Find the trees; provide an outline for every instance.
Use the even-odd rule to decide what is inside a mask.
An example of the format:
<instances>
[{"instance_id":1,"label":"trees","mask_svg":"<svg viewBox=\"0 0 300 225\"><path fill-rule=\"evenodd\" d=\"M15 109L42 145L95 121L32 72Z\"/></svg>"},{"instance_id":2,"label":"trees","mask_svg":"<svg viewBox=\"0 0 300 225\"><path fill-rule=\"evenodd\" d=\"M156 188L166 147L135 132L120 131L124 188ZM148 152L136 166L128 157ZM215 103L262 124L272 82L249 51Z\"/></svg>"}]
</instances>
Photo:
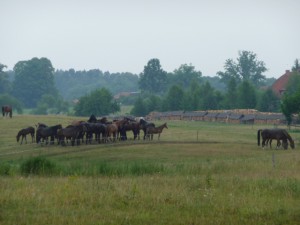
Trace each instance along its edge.
<instances>
[{"instance_id":1,"label":"trees","mask_svg":"<svg viewBox=\"0 0 300 225\"><path fill-rule=\"evenodd\" d=\"M168 111L172 111L181 110L183 109L184 97L184 92L182 88L176 85L173 85L169 90L165 100L165 104L162 106Z\"/></svg>"},{"instance_id":2,"label":"trees","mask_svg":"<svg viewBox=\"0 0 300 225\"><path fill-rule=\"evenodd\" d=\"M280 108L280 102L277 96L276 96L271 88L270 88L266 90L261 96L258 103L258 107L257 107L259 111L266 112L277 112Z\"/></svg>"},{"instance_id":3,"label":"trees","mask_svg":"<svg viewBox=\"0 0 300 225\"><path fill-rule=\"evenodd\" d=\"M188 64L182 64L178 69L174 70L174 72L172 76L172 83L180 86L184 89L185 89L189 88L192 82L196 82L200 83L202 74L200 71L196 71L194 66L190 65L192 64L186 65Z\"/></svg>"},{"instance_id":4,"label":"trees","mask_svg":"<svg viewBox=\"0 0 300 225\"><path fill-rule=\"evenodd\" d=\"M281 104L281 109L287 120L289 126L291 124L292 120L292 114L296 113L299 114L300 112L300 87L299 87L297 92L293 94L284 94Z\"/></svg>"},{"instance_id":5,"label":"trees","mask_svg":"<svg viewBox=\"0 0 300 225\"><path fill-rule=\"evenodd\" d=\"M242 51L240 52L239 53L239 57L238 57L236 62L231 59L227 59L224 66L225 72L219 71L217 74L221 79L223 82L228 83L231 78L232 78L236 79L237 83L247 80L247 81L251 81L254 85L258 85L267 78L262 74L268 70L265 66L265 62L257 60L257 56L253 52L247 51Z\"/></svg>"},{"instance_id":6,"label":"trees","mask_svg":"<svg viewBox=\"0 0 300 225\"><path fill-rule=\"evenodd\" d=\"M4 93L8 94L11 90L11 84L8 78L8 74L2 70L6 67L6 66L0 63L0 94L4 94Z\"/></svg>"},{"instance_id":7,"label":"trees","mask_svg":"<svg viewBox=\"0 0 300 225\"><path fill-rule=\"evenodd\" d=\"M164 91L166 84L167 74L161 67L159 59L150 59L144 69L143 73L141 73L139 81L139 86L142 91L148 92L152 94L162 93Z\"/></svg>"},{"instance_id":8,"label":"trees","mask_svg":"<svg viewBox=\"0 0 300 225\"><path fill-rule=\"evenodd\" d=\"M250 82L246 80L241 83L238 88L238 107L241 108L252 109L256 107L257 100L256 95L256 93L254 87ZM234 102L234 99L233 100Z\"/></svg>"},{"instance_id":9,"label":"trees","mask_svg":"<svg viewBox=\"0 0 300 225\"><path fill-rule=\"evenodd\" d=\"M58 93L55 87L53 74L54 70L50 60L46 58L32 58L31 60L18 62L14 67L15 77L13 84L13 95L17 98L24 103L25 106L30 107L35 107L40 99L44 94L49 94L55 96L57 96Z\"/></svg>"},{"instance_id":10,"label":"trees","mask_svg":"<svg viewBox=\"0 0 300 225\"><path fill-rule=\"evenodd\" d=\"M91 93L81 97L78 104L74 106L75 115L78 116L90 116L91 114L98 115L107 115L107 114L115 112L120 111L120 107L117 103L117 102L113 100L113 96L112 95L107 89L103 88L102 89L98 89L91 92Z\"/></svg>"}]
</instances>

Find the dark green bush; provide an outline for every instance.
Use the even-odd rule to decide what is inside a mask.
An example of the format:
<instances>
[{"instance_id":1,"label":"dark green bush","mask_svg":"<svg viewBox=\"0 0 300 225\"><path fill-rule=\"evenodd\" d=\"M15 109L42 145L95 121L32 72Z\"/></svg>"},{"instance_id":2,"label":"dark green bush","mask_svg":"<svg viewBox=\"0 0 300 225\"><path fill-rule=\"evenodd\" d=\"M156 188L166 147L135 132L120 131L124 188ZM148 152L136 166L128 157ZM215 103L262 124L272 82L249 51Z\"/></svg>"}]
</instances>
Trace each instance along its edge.
<instances>
[{"instance_id":1,"label":"dark green bush","mask_svg":"<svg viewBox=\"0 0 300 225\"><path fill-rule=\"evenodd\" d=\"M32 174L35 175L53 175L55 172L56 164L47 159L42 157L33 157L35 158L31 158L22 163L20 168L21 170L21 174L28 175Z\"/></svg>"}]
</instances>

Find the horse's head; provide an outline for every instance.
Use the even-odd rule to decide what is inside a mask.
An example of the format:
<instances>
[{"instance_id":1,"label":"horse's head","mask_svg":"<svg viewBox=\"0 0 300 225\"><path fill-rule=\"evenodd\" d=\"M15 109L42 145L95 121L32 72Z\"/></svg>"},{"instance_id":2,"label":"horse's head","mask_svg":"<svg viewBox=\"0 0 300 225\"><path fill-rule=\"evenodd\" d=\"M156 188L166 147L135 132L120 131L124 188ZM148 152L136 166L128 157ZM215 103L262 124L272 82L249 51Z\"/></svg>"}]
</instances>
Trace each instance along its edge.
<instances>
[{"instance_id":1,"label":"horse's head","mask_svg":"<svg viewBox=\"0 0 300 225\"><path fill-rule=\"evenodd\" d=\"M290 145L293 150L295 147L294 141L292 140L290 140Z\"/></svg>"},{"instance_id":2,"label":"horse's head","mask_svg":"<svg viewBox=\"0 0 300 225\"><path fill-rule=\"evenodd\" d=\"M19 142L20 137L19 133L16 137L17 142Z\"/></svg>"},{"instance_id":3,"label":"horse's head","mask_svg":"<svg viewBox=\"0 0 300 225\"><path fill-rule=\"evenodd\" d=\"M165 122L164 127L168 129L167 122L166 124Z\"/></svg>"}]
</instances>

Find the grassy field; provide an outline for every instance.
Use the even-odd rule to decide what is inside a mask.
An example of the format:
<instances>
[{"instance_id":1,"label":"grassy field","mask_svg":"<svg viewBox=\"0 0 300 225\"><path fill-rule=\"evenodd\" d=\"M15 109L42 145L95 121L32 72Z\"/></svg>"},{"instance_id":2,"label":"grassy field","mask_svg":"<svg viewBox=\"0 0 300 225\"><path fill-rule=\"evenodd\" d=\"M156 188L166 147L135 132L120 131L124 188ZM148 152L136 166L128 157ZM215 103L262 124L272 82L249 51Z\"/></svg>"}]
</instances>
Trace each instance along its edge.
<instances>
[{"instance_id":1,"label":"grassy field","mask_svg":"<svg viewBox=\"0 0 300 225\"><path fill-rule=\"evenodd\" d=\"M55 145L45 146L30 143L21 145L17 143L15 137L19 129L42 122L51 125L61 124L65 126L78 119L87 120L87 118L81 118L58 116L17 116L12 119L0 118L0 224L135 224L280 224L300 224L300 161L299 148L300 132L293 130L289 131L296 144L295 150L263 150L257 146L256 130L272 126L246 125L237 125L217 123L174 121L167 121L169 129L164 130L159 141L155 135L154 141L132 140L110 144L96 144L64 147ZM30 165L38 165L40 169L42 161L42 170L25 170ZM158 126L166 121L154 121Z\"/></svg>"}]
</instances>

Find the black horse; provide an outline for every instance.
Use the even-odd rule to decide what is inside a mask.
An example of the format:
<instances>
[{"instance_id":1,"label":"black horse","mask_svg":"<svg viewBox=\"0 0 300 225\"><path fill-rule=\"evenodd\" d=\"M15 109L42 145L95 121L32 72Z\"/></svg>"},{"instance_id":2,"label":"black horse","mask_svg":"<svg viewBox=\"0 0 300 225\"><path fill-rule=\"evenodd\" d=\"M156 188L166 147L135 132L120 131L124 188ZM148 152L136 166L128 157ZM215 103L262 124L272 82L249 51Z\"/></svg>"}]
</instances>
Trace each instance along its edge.
<instances>
[{"instance_id":1,"label":"black horse","mask_svg":"<svg viewBox=\"0 0 300 225\"><path fill-rule=\"evenodd\" d=\"M40 143L42 138L43 139L46 140L46 144L48 144L48 139L50 136L50 144L52 144L54 143L54 139L57 137L57 133L58 129L62 129L62 125L60 124L53 126L47 126L44 124L39 124L37 128L36 135L36 143Z\"/></svg>"},{"instance_id":2,"label":"black horse","mask_svg":"<svg viewBox=\"0 0 300 225\"><path fill-rule=\"evenodd\" d=\"M26 138L27 134L30 134L32 139L32 144L34 141L35 131L34 127L31 126L20 130L18 133L16 137L18 143L21 136L22 137L20 145L21 144L22 144L24 138L26 142L27 145L27 140Z\"/></svg>"},{"instance_id":3,"label":"black horse","mask_svg":"<svg viewBox=\"0 0 300 225\"><path fill-rule=\"evenodd\" d=\"M155 126L155 124L154 123L148 122L142 118L139 119L140 129L142 129L144 133L144 140L145 140L147 133L147 128L151 127L154 128Z\"/></svg>"},{"instance_id":4,"label":"black horse","mask_svg":"<svg viewBox=\"0 0 300 225\"><path fill-rule=\"evenodd\" d=\"M283 148L286 149L288 148L288 141L289 141L291 148L294 149L295 145L294 146L294 141L285 129L281 129L275 128L277 129L267 129L261 130L263 129L258 130L257 134L258 146L260 146L260 135L262 138L262 147L264 147L269 142L271 148L271 143L272 139L276 139L277 141L277 147L281 146L280 145L280 141L282 140L283 144Z\"/></svg>"},{"instance_id":5,"label":"black horse","mask_svg":"<svg viewBox=\"0 0 300 225\"><path fill-rule=\"evenodd\" d=\"M74 146L76 140L77 145L81 144L80 143L80 139L82 138L82 134L86 131L86 129L85 125L81 124L77 125L70 125L65 128L59 129L58 129L57 133L57 137L61 145L65 145L65 139L70 139L71 141L71 145Z\"/></svg>"},{"instance_id":6,"label":"black horse","mask_svg":"<svg viewBox=\"0 0 300 225\"><path fill-rule=\"evenodd\" d=\"M92 143L93 135L95 135L95 140L99 143L104 142L102 143L106 142L107 136L107 127L105 124L96 122L97 123L91 122L93 123L87 122L86 123L82 123L85 125L86 129L86 143Z\"/></svg>"},{"instance_id":7,"label":"black horse","mask_svg":"<svg viewBox=\"0 0 300 225\"><path fill-rule=\"evenodd\" d=\"M12 117L12 106L8 105L4 105L3 107L2 105L2 111L3 117L6 116L8 116L8 114L11 119Z\"/></svg>"}]
</instances>

